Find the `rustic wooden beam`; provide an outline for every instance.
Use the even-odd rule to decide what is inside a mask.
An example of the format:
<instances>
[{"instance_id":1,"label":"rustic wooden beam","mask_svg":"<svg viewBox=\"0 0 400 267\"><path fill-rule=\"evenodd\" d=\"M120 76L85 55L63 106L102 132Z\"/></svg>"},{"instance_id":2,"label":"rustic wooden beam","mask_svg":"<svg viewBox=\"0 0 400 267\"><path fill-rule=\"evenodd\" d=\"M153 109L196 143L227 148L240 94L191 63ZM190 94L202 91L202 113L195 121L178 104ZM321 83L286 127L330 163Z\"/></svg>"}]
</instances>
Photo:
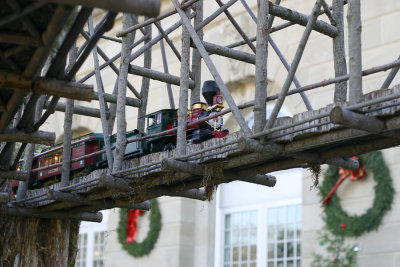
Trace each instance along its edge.
<instances>
[{"instance_id":1,"label":"rustic wooden beam","mask_svg":"<svg viewBox=\"0 0 400 267\"><path fill-rule=\"evenodd\" d=\"M182 53L181 51L182 56L180 70L180 79L179 102L179 106L177 114L178 118L178 125L176 145L176 151L179 156L182 156L186 154L187 139L186 137L188 106L188 95L190 76L189 77L190 61L190 36L188 28L187 29L188 25L182 25L182 32L181 45ZM186 16L190 14L190 8L187 8L184 12Z\"/></svg>"},{"instance_id":2,"label":"rustic wooden beam","mask_svg":"<svg viewBox=\"0 0 400 267\"><path fill-rule=\"evenodd\" d=\"M356 113L347 109L340 107L336 107L331 110L330 116L330 121L333 123L340 124L347 127L367 131L376 134L382 132L385 128L385 123L379 119L372 116L367 116L362 114Z\"/></svg>"},{"instance_id":3,"label":"rustic wooden beam","mask_svg":"<svg viewBox=\"0 0 400 267\"><path fill-rule=\"evenodd\" d=\"M23 17L41 7L45 4L43 3L33 2L32 4L28 5L25 6L24 9L19 11L20 12L15 12L0 19L0 26L2 26L6 24L16 20Z\"/></svg>"},{"instance_id":4,"label":"rustic wooden beam","mask_svg":"<svg viewBox=\"0 0 400 267\"><path fill-rule=\"evenodd\" d=\"M150 17L154 17L158 15L160 10L161 0L132 0L134 1L126 0L118 0L114 1L104 0L39 0L45 2L52 2L58 4L63 4L76 6L80 5L95 8L99 8L119 12L131 13L140 15L144 15Z\"/></svg>"},{"instance_id":5,"label":"rustic wooden beam","mask_svg":"<svg viewBox=\"0 0 400 267\"><path fill-rule=\"evenodd\" d=\"M130 44L134 42L134 34L130 33L122 38L121 55L120 68L120 72L118 78L117 106L116 113L117 123L116 144L116 148L114 156L113 168L113 172L117 171L121 169L127 141L126 134L126 129L127 125L126 118L126 112L125 108L126 102L126 91L128 75L129 67L130 64L129 57L131 54ZM122 20L123 26L123 30L133 25L134 21L132 15L128 13L124 13Z\"/></svg>"},{"instance_id":6,"label":"rustic wooden beam","mask_svg":"<svg viewBox=\"0 0 400 267\"><path fill-rule=\"evenodd\" d=\"M247 138L241 138L238 142L238 146L239 150L250 153L258 153L269 154L273 157L283 156L298 159L302 159L306 161L322 164L324 163L336 166L338 166L353 170L357 170L359 165L357 161L354 161L349 159L337 158L322 160L320 156L317 152L309 151L304 151L290 154L290 153L285 152L285 146L277 144L270 142L264 144L256 140Z\"/></svg>"},{"instance_id":7,"label":"rustic wooden beam","mask_svg":"<svg viewBox=\"0 0 400 267\"><path fill-rule=\"evenodd\" d=\"M255 81L254 110L253 108L254 120L254 124L253 129L254 133L260 132L264 129L266 122L266 105L268 82L267 72L268 52L268 46L269 32L268 23L269 15L268 4L268 0L261 0L257 2L258 11L257 16L258 20L257 27L256 59Z\"/></svg>"},{"instance_id":8,"label":"rustic wooden beam","mask_svg":"<svg viewBox=\"0 0 400 267\"><path fill-rule=\"evenodd\" d=\"M333 38L333 54L334 60L335 78L347 74L347 67L345 50L344 27L344 0L332 0L332 14L336 23L336 27L338 31L337 37ZM345 102L347 97L347 82L343 81L345 82L335 83L334 102Z\"/></svg>"},{"instance_id":9,"label":"rustic wooden beam","mask_svg":"<svg viewBox=\"0 0 400 267\"><path fill-rule=\"evenodd\" d=\"M60 80L52 78L41 77L34 80L33 81L23 76L13 72L4 70L0 72L0 87L13 89L22 90L26 92L32 92L40 94L44 94L68 98L85 101L91 101L93 92L93 86L79 83Z\"/></svg>"},{"instance_id":10,"label":"rustic wooden beam","mask_svg":"<svg viewBox=\"0 0 400 267\"><path fill-rule=\"evenodd\" d=\"M29 175L29 173L24 171L0 171L0 179L14 180L19 181L25 181L28 179Z\"/></svg>"},{"instance_id":11,"label":"rustic wooden beam","mask_svg":"<svg viewBox=\"0 0 400 267\"><path fill-rule=\"evenodd\" d=\"M149 78L163 82L175 85L180 86L180 77L154 70L131 64L129 68L129 73L132 74L140 76ZM190 89L194 88L195 85L193 80L189 80L189 87Z\"/></svg>"},{"instance_id":12,"label":"rustic wooden beam","mask_svg":"<svg viewBox=\"0 0 400 267\"><path fill-rule=\"evenodd\" d=\"M75 105L74 108L73 113L79 115L87 116L96 118L100 118L100 111L99 109L82 106ZM55 111L65 112L66 108L66 103L59 102L55 107ZM49 107L50 103L48 100L44 105L44 109L46 109ZM106 110L107 117L109 116L109 112L107 111Z\"/></svg>"},{"instance_id":13,"label":"rustic wooden beam","mask_svg":"<svg viewBox=\"0 0 400 267\"><path fill-rule=\"evenodd\" d=\"M40 210L33 208L9 207L4 206L0 208L0 213L5 214L17 216L30 217L42 218L55 219L69 219L83 221L97 222L101 222L104 216L99 212L95 212L73 213L64 211L56 212L41 212Z\"/></svg>"},{"instance_id":14,"label":"rustic wooden beam","mask_svg":"<svg viewBox=\"0 0 400 267\"><path fill-rule=\"evenodd\" d=\"M155 194L161 196L180 197L198 200L204 201L207 199L204 188L192 189L175 192L170 190L170 189L163 186L159 187L155 187L148 190L149 195L150 194Z\"/></svg>"},{"instance_id":15,"label":"rustic wooden beam","mask_svg":"<svg viewBox=\"0 0 400 267\"><path fill-rule=\"evenodd\" d=\"M1 142L15 142L30 143L48 145L54 145L55 140L56 136L54 132L50 132L38 131L31 133L27 133L22 130L21 130L14 128L8 128L3 131L3 133L0 133L0 138Z\"/></svg>"},{"instance_id":16,"label":"rustic wooden beam","mask_svg":"<svg viewBox=\"0 0 400 267\"><path fill-rule=\"evenodd\" d=\"M201 56L197 48L193 49L192 58L192 65L193 79L195 83L195 87L192 90L190 94L190 106L192 106L195 102L199 102L200 100L201 88L201 69L202 61ZM194 18L194 27L195 29L202 23L203 19L204 11L203 13L204 1L202 0L197 1L199 2L194 3L192 7L194 8L196 12L196 16ZM204 40L203 39L204 34L202 29L200 29L196 31L198 36L199 36L200 40Z\"/></svg>"},{"instance_id":17,"label":"rustic wooden beam","mask_svg":"<svg viewBox=\"0 0 400 267\"><path fill-rule=\"evenodd\" d=\"M360 0L349 0L347 19L348 23L348 34L349 56L349 101L352 103L359 103L363 101L362 78L362 51L361 34L362 30L361 19L361 5Z\"/></svg>"},{"instance_id":18,"label":"rustic wooden beam","mask_svg":"<svg viewBox=\"0 0 400 267\"><path fill-rule=\"evenodd\" d=\"M216 44L203 41L203 44L205 48L209 53L222 56L233 59L251 64L255 64L256 58L256 56L248 53L223 46L218 45ZM191 47L195 47L193 43Z\"/></svg>"},{"instance_id":19,"label":"rustic wooden beam","mask_svg":"<svg viewBox=\"0 0 400 267\"><path fill-rule=\"evenodd\" d=\"M108 174L104 174L100 177L99 182L99 186L101 187L105 187L107 188L120 190L124 191L128 191L132 190L127 181L123 179L114 177Z\"/></svg>"},{"instance_id":20,"label":"rustic wooden beam","mask_svg":"<svg viewBox=\"0 0 400 267\"><path fill-rule=\"evenodd\" d=\"M121 37L125 35L138 29L140 29L146 26L161 20L170 16L177 13L178 12L174 9L172 9L154 18L151 18L130 27L121 31L116 34L117 37ZM191 5L200 0L190 0L183 3L182 2L181 8L185 9L186 7L190 7Z\"/></svg>"},{"instance_id":21,"label":"rustic wooden beam","mask_svg":"<svg viewBox=\"0 0 400 267\"><path fill-rule=\"evenodd\" d=\"M160 49L163 63L164 73L169 74L169 72L167 58L165 50L165 47L163 39L161 39L160 42ZM171 109L175 109L175 105L172 88L170 83L166 83L167 90L170 107Z\"/></svg>"},{"instance_id":22,"label":"rustic wooden beam","mask_svg":"<svg viewBox=\"0 0 400 267\"><path fill-rule=\"evenodd\" d=\"M135 202L131 200L125 201L127 200L119 200L115 201L106 199L108 200L96 200L95 202L100 204L81 207L75 208L70 211L74 213L77 212L81 213L82 212L95 211L114 208L122 208L135 209L146 210L150 210L152 205L150 201L144 201L139 203L135 203Z\"/></svg>"},{"instance_id":23,"label":"rustic wooden beam","mask_svg":"<svg viewBox=\"0 0 400 267\"><path fill-rule=\"evenodd\" d=\"M235 171L227 170L223 172L223 177L218 177L226 182L234 180L239 180L247 182L252 183L268 186L274 186L276 182L276 178L274 176L266 175L248 175L246 171ZM188 162L184 162L173 159L163 159L161 165L161 170L169 170L188 173L195 175L202 176L204 172L204 168L201 164Z\"/></svg>"},{"instance_id":24,"label":"rustic wooden beam","mask_svg":"<svg viewBox=\"0 0 400 267\"><path fill-rule=\"evenodd\" d=\"M147 114L148 98L150 87L150 79L147 77L142 77L142 82L141 86L140 97L142 105L140 106L138 110L137 129L141 132L145 132L145 124L146 120L145 115ZM144 60L143 58L144 63L143 66L147 69L151 69L152 61L152 47L148 47L150 48L144 52ZM145 45L150 41L152 33L152 26L150 25L145 28L145 29L148 34L149 34L149 38L145 41L144 45Z\"/></svg>"},{"instance_id":25,"label":"rustic wooden beam","mask_svg":"<svg viewBox=\"0 0 400 267\"><path fill-rule=\"evenodd\" d=\"M38 47L43 46L43 44L41 40L24 34L18 33L13 33L0 31L0 43L8 43L20 45Z\"/></svg>"},{"instance_id":26,"label":"rustic wooden beam","mask_svg":"<svg viewBox=\"0 0 400 267\"><path fill-rule=\"evenodd\" d=\"M243 137L238 140L238 149L244 152L252 152L267 153L271 153L277 155L282 155L284 152L284 147L281 145L271 142L264 142L262 143L256 140L248 138Z\"/></svg>"},{"instance_id":27,"label":"rustic wooden beam","mask_svg":"<svg viewBox=\"0 0 400 267\"><path fill-rule=\"evenodd\" d=\"M109 169L107 170L108 174L112 168L113 164L113 157L110 145L110 135L108 127L106 111L109 109L105 101L105 92L100 71L99 67L98 50L96 44L93 49L93 57L95 72L95 76L98 94L99 105L100 113L102 128L103 132L104 144L106 151L106 158ZM93 17L92 13L88 21L89 30L91 36L94 35ZM117 96L115 96L115 100L117 103Z\"/></svg>"},{"instance_id":28,"label":"rustic wooden beam","mask_svg":"<svg viewBox=\"0 0 400 267\"><path fill-rule=\"evenodd\" d=\"M269 12L270 14L289 21L299 25L306 26L309 20L309 16L298 12L273 3L269 2ZM318 20L316 20L315 24L311 28L316 31L331 37L334 38L338 35L338 30L333 26L325 22ZM319 9L318 11L317 10L319 16Z\"/></svg>"}]
</instances>

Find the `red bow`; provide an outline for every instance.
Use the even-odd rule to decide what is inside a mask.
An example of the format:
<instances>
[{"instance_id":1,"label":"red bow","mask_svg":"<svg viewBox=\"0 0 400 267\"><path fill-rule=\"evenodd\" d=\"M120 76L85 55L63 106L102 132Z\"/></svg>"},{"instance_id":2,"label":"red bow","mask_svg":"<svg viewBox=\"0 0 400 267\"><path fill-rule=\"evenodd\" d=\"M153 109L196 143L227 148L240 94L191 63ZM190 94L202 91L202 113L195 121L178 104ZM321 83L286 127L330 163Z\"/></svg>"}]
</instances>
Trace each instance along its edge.
<instances>
[{"instance_id":1,"label":"red bow","mask_svg":"<svg viewBox=\"0 0 400 267\"><path fill-rule=\"evenodd\" d=\"M339 173L341 175L340 179L350 176L350 179L351 181L355 181L360 179L367 174L366 173L363 163L362 165L361 161L359 164L359 168L355 171L342 168L340 168ZM350 159L358 159L358 156L353 156L355 157L351 157Z\"/></svg>"},{"instance_id":2,"label":"red bow","mask_svg":"<svg viewBox=\"0 0 400 267\"><path fill-rule=\"evenodd\" d=\"M338 187L344 180L346 178L349 176L351 181L356 181L360 179L366 175L366 172L363 164L359 161L359 168L355 171L350 170L342 168L339 169L339 174L341 174L341 175L339 179L335 185L323 200L323 204L329 204L331 199L330 199ZM358 159L358 155L350 158L351 159Z\"/></svg>"},{"instance_id":3,"label":"red bow","mask_svg":"<svg viewBox=\"0 0 400 267\"><path fill-rule=\"evenodd\" d=\"M130 209L129 212L129 214L126 226L126 236L127 234L126 242L129 243L134 243L137 235L137 222L138 216L143 215L144 211L142 210L134 209Z\"/></svg>"}]
</instances>

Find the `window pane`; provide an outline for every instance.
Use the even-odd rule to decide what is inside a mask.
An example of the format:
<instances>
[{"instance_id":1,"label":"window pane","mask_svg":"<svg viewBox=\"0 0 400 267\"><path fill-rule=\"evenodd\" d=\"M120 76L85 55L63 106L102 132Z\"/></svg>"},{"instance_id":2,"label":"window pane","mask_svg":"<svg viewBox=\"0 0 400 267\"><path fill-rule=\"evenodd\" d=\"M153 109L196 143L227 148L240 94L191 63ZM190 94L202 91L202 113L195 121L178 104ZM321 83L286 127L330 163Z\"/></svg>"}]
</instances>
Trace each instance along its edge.
<instances>
[{"instance_id":1,"label":"window pane","mask_svg":"<svg viewBox=\"0 0 400 267\"><path fill-rule=\"evenodd\" d=\"M233 247L233 261L239 261L239 247Z\"/></svg>"},{"instance_id":2,"label":"window pane","mask_svg":"<svg viewBox=\"0 0 400 267\"><path fill-rule=\"evenodd\" d=\"M277 258L283 258L284 256L284 243L278 243L277 246Z\"/></svg>"},{"instance_id":3,"label":"window pane","mask_svg":"<svg viewBox=\"0 0 400 267\"><path fill-rule=\"evenodd\" d=\"M268 246L268 251L267 256L268 254L268 259L271 259L275 258L275 253L274 255L275 247L275 243L269 243Z\"/></svg>"},{"instance_id":4,"label":"window pane","mask_svg":"<svg viewBox=\"0 0 400 267\"><path fill-rule=\"evenodd\" d=\"M296 220L296 206L292 205L294 206L289 206L287 210L287 216L288 214L287 223L294 223Z\"/></svg>"},{"instance_id":5,"label":"window pane","mask_svg":"<svg viewBox=\"0 0 400 267\"><path fill-rule=\"evenodd\" d=\"M250 260L256 260L257 256L257 249L256 245L252 245L250 248Z\"/></svg>"},{"instance_id":6,"label":"window pane","mask_svg":"<svg viewBox=\"0 0 400 267\"><path fill-rule=\"evenodd\" d=\"M287 243L287 257L294 257L294 243Z\"/></svg>"},{"instance_id":7,"label":"window pane","mask_svg":"<svg viewBox=\"0 0 400 267\"><path fill-rule=\"evenodd\" d=\"M241 260L243 261L247 261L248 259L248 247L246 246L244 247L242 247L241 254Z\"/></svg>"},{"instance_id":8,"label":"window pane","mask_svg":"<svg viewBox=\"0 0 400 267\"><path fill-rule=\"evenodd\" d=\"M277 219L278 224L282 224L286 223L286 207L282 207L278 208L278 215Z\"/></svg>"},{"instance_id":9,"label":"window pane","mask_svg":"<svg viewBox=\"0 0 400 267\"><path fill-rule=\"evenodd\" d=\"M225 231L225 238L224 236L225 240L225 246L229 246L230 244L230 232L229 231Z\"/></svg>"},{"instance_id":10,"label":"window pane","mask_svg":"<svg viewBox=\"0 0 400 267\"><path fill-rule=\"evenodd\" d=\"M230 222L231 218L230 214L229 214L225 216L225 226L226 230L228 228L230 228Z\"/></svg>"},{"instance_id":11,"label":"window pane","mask_svg":"<svg viewBox=\"0 0 400 267\"><path fill-rule=\"evenodd\" d=\"M268 230L268 242L271 242L276 240L276 233L275 226L269 226L267 232Z\"/></svg>"},{"instance_id":12,"label":"window pane","mask_svg":"<svg viewBox=\"0 0 400 267\"><path fill-rule=\"evenodd\" d=\"M279 266L286 267L297 267L297 263L301 257L301 205L293 205L289 206L283 206L267 210L267 223L268 221L267 229L267 253L268 267L272 266L275 267Z\"/></svg>"},{"instance_id":13,"label":"window pane","mask_svg":"<svg viewBox=\"0 0 400 267\"><path fill-rule=\"evenodd\" d=\"M272 209L268 209L268 224L275 224L276 222L276 209L274 208L270 208Z\"/></svg>"},{"instance_id":14,"label":"window pane","mask_svg":"<svg viewBox=\"0 0 400 267\"><path fill-rule=\"evenodd\" d=\"M230 262L230 248L226 248L225 250L224 261L225 263Z\"/></svg>"},{"instance_id":15,"label":"window pane","mask_svg":"<svg viewBox=\"0 0 400 267\"><path fill-rule=\"evenodd\" d=\"M224 246L224 263L230 267L236 266L240 267L244 266L249 267L250 265L249 260L255 261L257 257L257 211L246 211L244 212L239 212L225 215Z\"/></svg>"}]
</instances>

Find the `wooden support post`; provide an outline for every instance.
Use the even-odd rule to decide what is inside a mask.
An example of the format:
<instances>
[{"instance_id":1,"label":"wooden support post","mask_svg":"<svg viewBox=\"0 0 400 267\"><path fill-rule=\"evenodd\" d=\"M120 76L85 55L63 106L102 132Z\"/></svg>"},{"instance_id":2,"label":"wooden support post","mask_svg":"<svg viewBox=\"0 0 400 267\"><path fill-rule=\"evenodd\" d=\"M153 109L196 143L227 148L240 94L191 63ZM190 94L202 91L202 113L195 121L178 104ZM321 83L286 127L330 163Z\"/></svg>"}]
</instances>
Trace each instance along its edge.
<instances>
[{"instance_id":1,"label":"wooden support post","mask_svg":"<svg viewBox=\"0 0 400 267\"><path fill-rule=\"evenodd\" d=\"M186 154L186 145L187 144L186 137L187 119L188 105L188 98L189 82L190 78L189 74L190 64L190 35L187 28L189 24L191 27L190 20L187 26L185 23L182 28L182 56L180 72L180 86L179 97L178 120L178 125L176 147L177 155L182 156ZM186 15L190 14L190 10L189 8L182 14Z\"/></svg>"},{"instance_id":2,"label":"wooden support post","mask_svg":"<svg viewBox=\"0 0 400 267\"><path fill-rule=\"evenodd\" d=\"M182 22L187 28L192 39L203 59L209 69L221 92L229 106L235 118L246 136L251 136L252 132L245 121L243 116L240 112L231 95L228 89L224 83L215 66L211 60L200 39L195 31L191 25L189 18L186 16L185 12L181 9L177 0L172 0L172 1L182 20Z\"/></svg>"},{"instance_id":3,"label":"wooden support post","mask_svg":"<svg viewBox=\"0 0 400 267\"><path fill-rule=\"evenodd\" d=\"M122 167L123 158L125 153L126 143L126 112L125 108L126 100L126 92L127 80L129 65L129 57L131 53L130 46L133 41L133 34L128 34L122 38L121 58L120 69L120 74L118 77L118 93L117 108L116 112L117 116L117 131L116 146L114 162L113 168L113 172L119 171ZM123 30L129 27L133 24L133 20L131 14L125 13L123 15Z\"/></svg>"},{"instance_id":4,"label":"wooden support post","mask_svg":"<svg viewBox=\"0 0 400 267\"><path fill-rule=\"evenodd\" d=\"M331 110L330 116L330 121L333 123L340 124L347 127L367 131L376 134L381 133L385 128L385 123L382 121L372 116L368 116L351 111L341 107L336 107Z\"/></svg>"},{"instance_id":5,"label":"wooden support post","mask_svg":"<svg viewBox=\"0 0 400 267\"><path fill-rule=\"evenodd\" d=\"M106 151L106 158L108 165L107 173L110 173L113 167L113 155L111 150L110 141L110 135L108 129L108 125L107 121L106 110L108 110L108 107L105 102L104 97L105 92L104 89L99 67L99 61L98 56L97 45L95 45L93 49L93 57L95 72L96 82L98 94L99 102L99 108L101 117L101 121L103 133L104 143ZM90 35L92 36L94 33L93 19L91 14L88 21Z\"/></svg>"},{"instance_id":6,"label":"wooden support post","mask_svg":"<svg viewBox=\"0 0 400 267\"><path fill-rule=\"evenodd\" d=\"M17 216L30 217L42 218L55 219L62 219L60 220L69 219L83 221L97 222L101 222L103 218L102 213L98 212L94 212L74 213L62 211L56 212L41 212L40 210L32 208L8 207L3 207L0 208L0 213L5 214Z\"/></svg>"},{"instance_id":7,"label":"wooden support post","mask_svg":"<svg viewBox=\"0 0 400 267\"><path fill-rule=\"evenodd\" d=\"M254 116L254 125L253 132L256 133L260 132L264 129L266 121L266 104L267 94L268 80L267 71L268 49L268 37L269 39L268 26L269 13L268 6L268 0L257 0L258 6L258 15L257 32L256 55L255 85Z\"/></svg>"},{"instance_id":8,"label":"wooden support post","mask_svg":"<svg viewBox=\"0 0 400 267\"><path fill-rule=\"evenodd\" d=\"M133 1L119 0L114 1L104 0L40 0L46 2L52 2L58 4L62 4L78 6L79 5L96 8L99 8L119 12L131 13L140 15L144 15L150 17L155 17L159 15L160 8L161 4L161 0L137 0Z\"/></svg>"},{"instance_id":9,"label":"wooden support post","mask_svg":"<svg viewBox=\"0 0 400 267\"><path fill-rule=\"evenodd\" d=\"M25 181L28 179L29 175L29 173L24 171L0 171L0 179L14 180L19 181Z\"/></svg>"},{"instance_id":10,"label":"wooden support post","mask_svg":"<svg viewBox=\"0 0 400 267\"><path fill-rule=\"evenodd\" d=\"M347 67L345 51L344 28L344 0L333 0L332 5L332 14L334 19L336 23L336 27L338 31L337 37L333 38L333 54L334 60L335 78L347 74ZM347 83L345 80L344 82L336 83L335 84L334 102L346 102L347 96Z\"/></svg>"},{"instance_id":11,"label":"wooden support post","mask_svg":"<svg viewBox=\"0 0 400 267\"><path fill-rule=\"evenodd\" d=\"M145 132L145 122L146 118L145 117L147 110L148 99L150 84L150 79L147 77L142 77L142 82L140 96L141 102L141 106L140 106L138 111L137 128L140 132ZM152 53L152 47L149 48L149 49L144 52L144 68L149 69L151 69ZM149 41L150 43L152 32L152 25L148 25L145 29L148 34L149 34L149 38L145 41L145 46Z\"/></svg>"},{"instance_id":12,"label":"wooden support post","mask_svg":"<svg viewBox=\"0 0 400 267\"><path fill-rule=\"evenodd\" d=\"M362 53L361 34L362 30L361 21L361 7L360 0L349 0L347 19L348 23L349 57L349 99L350 103L359 103L363 101L362 78Z\"/></svg>"},{"instance_id":13,"label":"wooden support post","mask_svg":"<svg viewBox=\"0 0 400 267\"><path fill-rule=\"evenodd\" d=\"M3 131L3 133L0 133L0 141L3 142L15 142L30 143L37 144L50 145L54 145L56 137L55 133L53 132L48 132L38 131L31 133L27 133L21 130L20 130L13 128L8 128Z\"/></svg>"},{"instance_id":14,"label":"wooden support post","mask_svg":"<svg viewBox=\"0 0 400 267\"><path fill-rule=\"evenodd\" d=\"M123 179L119 178L116 178L108 174L104 174L100 177L99 181L99 185L100 187L104 187L112 189L115 189L123 191L128 191L132 190L127 181Z\"/></svg>"},{"instance_id":15,"label":"wooden support post","mask_svg":"<svg viewBox=\"0 0 400 267\"><path fill-rule=\"evenodd\" d=\"M61 181L61 185L64 186L70 185L69 184L71 173L71 158L72 150L71 146L72 134L72 125L74 105L74 99L66 99L66 105L64 121L64 131L62 155L62 164ZM77 56L77 48L75 43L70 50L68 58L69 60L67 68L67 72L71 70L72 66L75 64Z\"/></svg>"},{"instance_id":16,"label":"wooden support post","mask_svg":"<svg viewBox=\"0 0 400 267\"><path fill-rule=\"evenodd\" d=\"M298 47L292 63L291 68L288 74L284 84L282 87L281 92L276 103L269 119L264 129L264 130L268 129L272 127L277 117L285 99L298 67L304 51L307 42L312 30L312 28L316 21L319 14L319 11L321 7L321 0L317 0L315 4L311 14L308 20L306 28L303 34ZM270 12L271 10L271 4L270 6Z\"/></svg>"},{"instance_id":17,"label":"wooden support post","mask_svg":"<svg viewBox=\"0 0 400 267\"><path fill-rule=\"evenodd\" d=\"M168 64L165 49L165 47L163 39L161 39L160 42L160 47L163 63L164 72L169 75ZM172 88L170 83L166 83L168 96L171 110L172 109L175 109L175 104L173 95Z\"/></svg>"},{"instance_id":18,"label":"wooden support post","mask_svg":"<svg viewBox=\"0 0 400 267\"><path fill-rule=\"evenodd\" d=\"M200 101L201 87L201 56L198 50L197 49L193 49L192 60L192 70L194 77L195 87L191 90L190 103L191 106L196 102ZM194 26L195 30L196 28L203 20L203 0L200 0L191 6L196 10L196 15L194 19ZM196 32L200 40L203 40L203 31L204 30L200 29Z\"/></svg>"},{"instance_id":19,"label":"wooden support post","mask_svg":"<svg viewBox=\"0 0 400 267\"><path fill-rule=\"evenodd\" d=\"M395 77L398 73L400 69L400 66L398 66L392 69L387 77L383 83L381 87L381 89L389 88L390 86L390 85ZM397 59L400 60L400 57Z\"/></svg>"}]
</instances>

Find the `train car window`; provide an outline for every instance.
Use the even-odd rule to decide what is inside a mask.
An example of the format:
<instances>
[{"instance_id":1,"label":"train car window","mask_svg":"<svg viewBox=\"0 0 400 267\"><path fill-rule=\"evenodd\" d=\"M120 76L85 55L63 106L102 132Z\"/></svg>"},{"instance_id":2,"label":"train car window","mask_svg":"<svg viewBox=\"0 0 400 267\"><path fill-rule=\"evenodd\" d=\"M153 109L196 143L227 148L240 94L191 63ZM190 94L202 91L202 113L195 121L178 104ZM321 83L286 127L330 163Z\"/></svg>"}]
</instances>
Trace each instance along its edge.
<instances>
[{"instance_id":1,"label":"train car window","mask_svg":"<svg viewBox=\"0 0 400 267\"><path fill-rule=\"evenodd\" d=\"M157 113L159 114L156 114L156 124L160 124L161 122L161 113Z\"/></svg>"}]
</instances>

